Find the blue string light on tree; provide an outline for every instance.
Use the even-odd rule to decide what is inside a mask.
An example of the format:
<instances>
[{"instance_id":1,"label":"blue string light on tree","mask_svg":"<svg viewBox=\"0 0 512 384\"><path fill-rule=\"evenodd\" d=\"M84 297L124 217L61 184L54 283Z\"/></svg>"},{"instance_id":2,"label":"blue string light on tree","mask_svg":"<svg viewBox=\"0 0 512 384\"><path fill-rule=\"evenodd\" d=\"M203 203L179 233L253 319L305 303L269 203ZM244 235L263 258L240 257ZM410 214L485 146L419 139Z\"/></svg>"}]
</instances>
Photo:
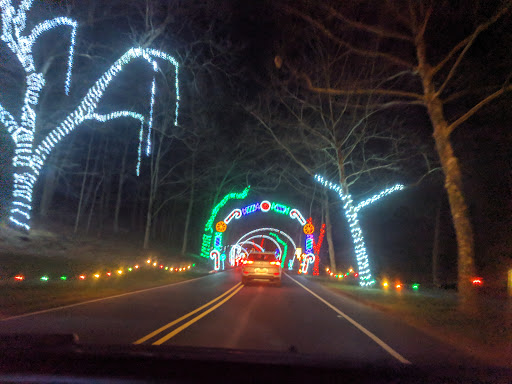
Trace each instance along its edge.
<instances>
[{"instance_id":1,"label":"blue string light on tree","mask_svg":"<svg viewBox=\"0 0 512 384\"><path fill-rule=\"evenodd\" d=\"M33 47L38 38L44 33L57 27L63 26L71 28L70 42L66 80L64 89L67 96L70 91L77 22L67 17L59 17L41 22L30 31L26 31L26 14L31 8L33 0L22 0L16 8L10 0L0 0L0 7L2 18L2 28L0 38L15 56L25 72L26 89L19 121L0 104L0 123L5 126L15 145L13 161L13 197L9 218L12 223L26 230L30 230L33 189L45 160L56 145L79 125L86 120L96 120L104 122L118 117L131 117L141 122L137 168L139 174L145 118L139 112L121 111L104 115L98 114L97 108L107 88L127 64L138 58L142 58L151 65L155 74L159 68L155 59L163 59L175 67L176 106L174 122L177 126L179 103L178 63L172 56L157 50L146 48L131 48L104 73L89 90L76 109L71 113L37 145L34 141L37 115L35 110L45 83L44 75L37 72L34 59ZM146 155L151 153L151 135L156 87L154 75L150 91L150 98Z\"/></svg>"},{"instance_id":2,"label":"blue string light on tree","mask_svg":"<svg viewBox=\"0 0 512 384\"><path fill-rule=\"evenodd\" d=\"M365 245L361 227L357 217L358 211L387 195L396 191L402 190L405 187L401 184L398 184L379 193L368 199L363 200L360 204L355 205L350 194L345 195L342 190L341 186L328 181L319 175L315 175L315 180L323 185L336 192L337 192L344 205L343 206L344 212L350 227L356 258L358 266L361 286L368 286L374 284L375 280L372 277L369 264L367 251Z\"/></svg>"}]
</instances>

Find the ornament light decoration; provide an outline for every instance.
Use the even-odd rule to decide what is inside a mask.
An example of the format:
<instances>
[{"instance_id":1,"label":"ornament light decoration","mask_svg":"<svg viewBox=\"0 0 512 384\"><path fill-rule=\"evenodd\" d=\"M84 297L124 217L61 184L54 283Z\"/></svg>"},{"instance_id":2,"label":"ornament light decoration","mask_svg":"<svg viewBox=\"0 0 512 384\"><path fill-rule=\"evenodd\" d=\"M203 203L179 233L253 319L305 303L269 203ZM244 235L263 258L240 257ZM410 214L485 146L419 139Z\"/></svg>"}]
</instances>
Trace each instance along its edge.
<instances>
[{"instance_id":1,"label":"ornament light decoration","mask_svg":"<svg viewBox=\"0 0 512 384\"><path fill-rule=\"evenodd\" d=\"M19 121L0 104L0 122L11 136L15 146L12 162L14 170L12 200L9 219L14 225L29 231L30 227L33 189L46 159L57 144L86 120L106 121L120 117L130 117L141 121L141 131L139 135L139 153L137 165L137 174L140 167L140 153L145 119L139 113L127 111L114 112L107 115L97 114L98 105L108 87L126 65L139 58L149 63L156 74L158 68L157 59L168 61L175 69L176 106L174 123L177 125L179 102L178 62L171 56L163 52L148 48L131 48L106 71L88 91L77 107L38 144L34 143L37 116L36 109L42 91L46 83L44 74L37 71L34 59L33 45L43 33L58 27L63 26L71 28L70 43L67 60L68 64L64 88L66 95L70 94L77 22L67 17L61 17L45 20L37 25L30 31L26 30L27 12L31 9L33 0L22 0L16 8L11 0L0 0L0 7L2 22L0 38L15 56L25 72L26 89ZM153 76L150 99L146 155L151 151L150 133L152 128L153 110L156 88L155 77Z\"/></svg>"}]
</instances>

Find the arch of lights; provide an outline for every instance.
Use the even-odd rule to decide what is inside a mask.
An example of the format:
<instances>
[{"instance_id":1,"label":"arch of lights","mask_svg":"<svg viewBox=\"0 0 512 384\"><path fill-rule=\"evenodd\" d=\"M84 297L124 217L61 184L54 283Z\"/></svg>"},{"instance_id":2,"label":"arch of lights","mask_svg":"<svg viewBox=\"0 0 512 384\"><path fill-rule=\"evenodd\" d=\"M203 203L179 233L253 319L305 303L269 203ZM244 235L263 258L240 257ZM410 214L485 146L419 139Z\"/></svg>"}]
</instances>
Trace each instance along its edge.
<instances>
[{"instance_id":1,"label":"arch of lights","mask_svg":"<svg viewBox=\"0 0 512 384\"><path fill-rule=\"evenodd\" d=\"M297 220L302 227L307 224L307 221L298 209L289 207L280 203L263 200L263 201L252 204L242 208L235 208L224 218L223 222L227 228L233 220L237 220L250 214L257 212L262 212L266 213L271 212L287 216L293 220ZM213 231L213 223L219 211L229 200L234 198L239 199L246 199L250 187L248 187L240 193L231 193L225 196L223 200L213 209L209 219L205 227L205 231L201 248L201 256L211 258L211 248L219 250L222 248L222 242L223 232Z\"/></svg>"},{"instance_id":2,"label":"arch of lights","mask_svg":"<svg viewBox=\"0 0 512 384\"><path fill-rule=\"evenodd\" d=\"M279 254L275 256L280 260L283 254L282 252L283 252L282 248L278 241L274 238L264 234L258 234L260 235L255 235L247 239L247 240L251 240L261 238L269 240L273 243L279 251Z\"/></svg>"},{"instance_id":3,"label":"arch of lights","mask_svg":"<svg viewBox=\"0 0 512 384\"><path fill-rule=\"evenodd\" d=\"M255 234L259 232L266 232L270 235L276 234L275 241L283 245L283 249L280 253L281 266L284 267L287 253L287 244L281 239L276 235L278 234L284 236L292 245L294 249L293 258L289 264L288 269L292 270L295 259L295 256L297 248L295 243L291 237L285 232L274 228L267 227L263 227L248 232L238 239L236 243L231 247L230 254L230 259L231 265L235 265L240 259L240 252L238 248L242 244L246 241L249 240L248 237ZM231 263L232 259L235 263Z\"/></svg>"},{"instance_id":4,"label":"arch of lights","mask_svg":"<svg viewBox=\"0 0 512 384\"><path fill-rule=\"evenodd\" d=\"M249 238L243 241L238 242L231 247L229 255L229 260L231 267L239 264L242 258L242 253L244 253L246 257L250 253L241 245L250 244L257 248L261 251L264 251L263 247L252 241L251 240L258 238L262 238L267 239L273 242L276 246L279 251L279 258L280 260L283 254L283 251L279 244L277 240L265 235L261 234L260 235L256 235Z\"/></svg>"},{"instance_id":5,"label":"arch of lights","mask_svg":"<svg viewBox=\"0 0 512 384\"><path fill-rule=\"evenodd\" d=\"M246 240L246 241L241 242L232 246L230 250L230 257L229 261L231 266L238 265L238 264L242 258L241 253L243 252L247 257L248 255L248 251L243 246L243 245L248 244L252 245L252 246L257 248L261 251L264 251L263 247L256 243L255 242Z\"/></svg>"},{"instance_id":6,"label":"arch of lights","mask_svg":"<svg viewBox=\"0 0 512 384\"><path fill-rule=\"evenodd\" d=\"M230 200L235 199L243 200L249 195L250 185L240 192L232 192L227 194L223 198L213 209L205 226L205 230L203 235L200 256L214 260L214 270L220 269L221 261L225 260L223 241L223 234L233 220L238 220L243 217L256 212L261 212L265 213L272 212L287 216L291 219L296 220L302 228L308 223L299 210L277 202L272 202L268 200L263 200L241 208L235 208L221 221L216 224L214 230L214 223L220 211ZM237 257L230 255L230 264L233 265L233 261ZM290 236L286 235L293 245L296 251L296 246ZM236 254L240 253L239 249L235 249Z\"/></svg>"},{"instance_id":7,"label":"arch of lights","mask_svg":"<svg viewBox=\"0 0 512 384\"><path fill-rule=\"evenodd\" d=\"M338 193L340 198L344 204L343 206L344 212L350 227L356 258L358 266L361 286L370 286L376 282L372 277L369 264L367 251L365 245L361 227L358 218L358 212L365 207L396 191L404 189L403 184L397 184L390 188L384 190L370 198L362 201L358 204L354 204L350 194L344 194L341 186L326 180L321 175L315 175L315 180L324 186Z\"/></svg>"},{"instance_id":8,"label":"arch of lights","mask_svg":"<svg viewBox=\"0 0 512 384\"><path fill-rule=\"evenodd\" d=\"M67 96L70 92L76 32L78 23L74 20L66 17L59 17L45 20L34 27L31 31L27 30L27 12L31 9L33 0L20 0L16 8L12 0L0 0L0 7L2 22L0 40L4 42L17 59L25 73L26 90L21 112L13 115L0 104L0 123L5 126L15 145L12 162L14 170L13 176L14 182L9 220L13 225L30 231L33 189L46 159L54 147L58 144L79 125L86 120L97 120L103 122L117 118L128 117L140 121L138 157L136 172L139 173L143 139L145 135L146 141L145 155L151 154L151 133L153 122L153 111L156 89L156 74L159 69L156 59L161 59L170 62L175 68L175 87L176 91L175 126L178 121L179 93L178 74L179 64L173 57L163 52L148 48L131 48L106 71L88 91L77 107L36 146L34 142L36 134L37 105L45 84L45 73L37 72L33 49L39 37L46 32L61 26L71 28L70 45L67 56L67 70L64 89ZM97 114L98 105L108 87L126 65L139 58L147 62L153 72L153 78L150 90L149 113L147 119L139 113L128 111L116 111L106 115ZM147 120L147 133L144 134L144 127ZM13 116L20 115L19 121Z\"/></svg>"}]
</instances>

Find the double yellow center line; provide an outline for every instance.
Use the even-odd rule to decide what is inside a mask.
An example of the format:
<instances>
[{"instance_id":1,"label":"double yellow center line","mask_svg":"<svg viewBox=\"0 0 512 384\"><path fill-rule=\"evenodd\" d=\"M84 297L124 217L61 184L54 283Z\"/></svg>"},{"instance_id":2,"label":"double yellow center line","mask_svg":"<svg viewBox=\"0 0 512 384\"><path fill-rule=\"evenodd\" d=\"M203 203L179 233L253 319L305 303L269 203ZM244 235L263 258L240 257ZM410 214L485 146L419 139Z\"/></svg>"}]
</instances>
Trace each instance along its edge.
<instances>
[{"instance_id":1,"label":"double yellow center line","mask_svg":"<svg viewBox=\"0 0 512 384\"><path fill-rule=\"evenodd\" d=\"M182 325L175 329L171 332L151 344L154 345L161 345L185 329L222 305L240 291L244 287L240 282L238 284L214 299L200 307L173 321L161 327L138 340L133 343L136 344L141 344L152 338L175 325L219 301L219 302ZM224 296L225 298L221 300Z\"/></svg>"}]
</instances>

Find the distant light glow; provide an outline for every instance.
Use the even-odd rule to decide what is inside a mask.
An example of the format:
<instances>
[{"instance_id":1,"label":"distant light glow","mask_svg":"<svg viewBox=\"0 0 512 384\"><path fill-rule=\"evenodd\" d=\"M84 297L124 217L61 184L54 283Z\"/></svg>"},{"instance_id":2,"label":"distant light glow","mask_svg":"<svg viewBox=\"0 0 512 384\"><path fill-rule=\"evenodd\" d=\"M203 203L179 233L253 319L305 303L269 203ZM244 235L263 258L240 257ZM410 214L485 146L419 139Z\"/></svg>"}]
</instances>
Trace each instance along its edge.
<instances>
[{"instance_id":1,"label":"distant light glow","mask_svg":"<svg viewBox=\"0 0 512 384\"><path fill-rule=\"evenodd\" d=\"M49 277L45 275L46 276L42 276L40 279L41 281L45 281L45 282L49 280Z\"/></svg>"}]
</instances>

